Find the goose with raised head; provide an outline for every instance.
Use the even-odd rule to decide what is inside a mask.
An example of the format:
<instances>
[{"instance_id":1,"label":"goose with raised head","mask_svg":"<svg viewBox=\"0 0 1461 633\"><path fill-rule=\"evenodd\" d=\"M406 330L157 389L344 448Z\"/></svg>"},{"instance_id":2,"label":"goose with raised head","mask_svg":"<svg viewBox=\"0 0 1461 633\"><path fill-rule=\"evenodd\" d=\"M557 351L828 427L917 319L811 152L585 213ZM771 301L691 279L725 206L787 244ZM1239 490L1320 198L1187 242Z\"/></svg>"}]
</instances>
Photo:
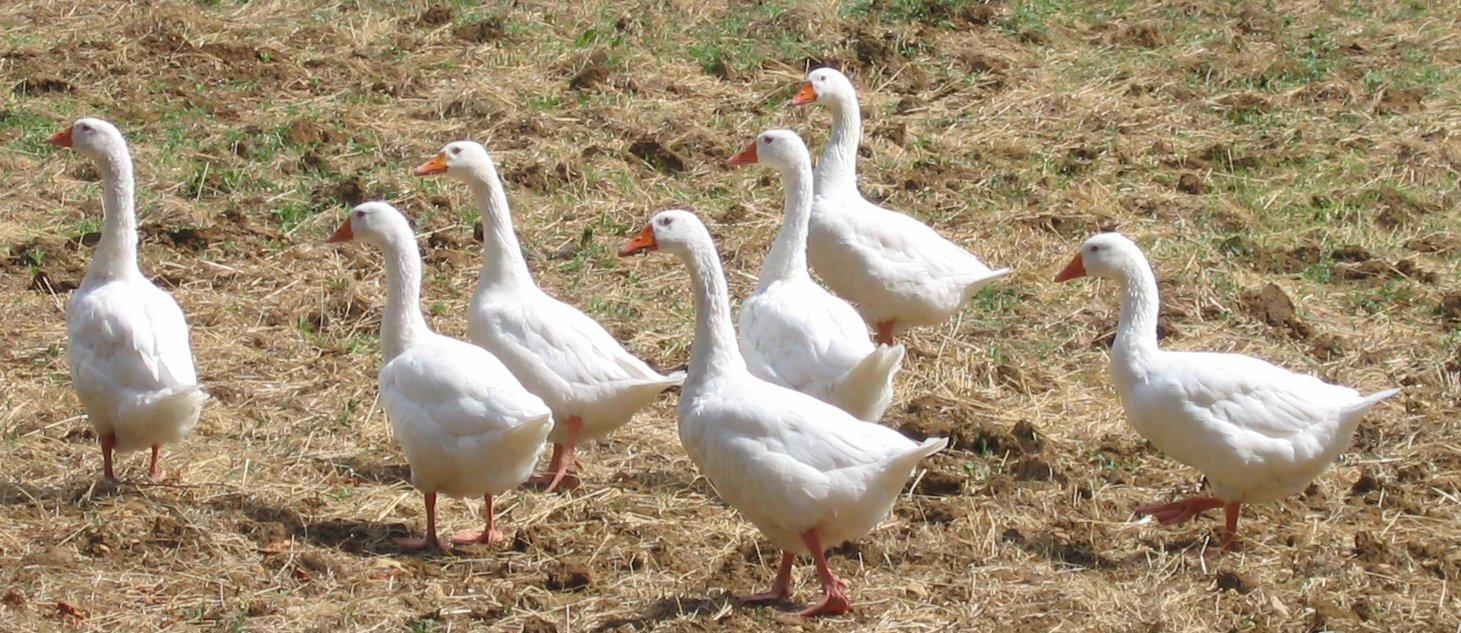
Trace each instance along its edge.
<instances>
[{"instance_id":1,"label":"goose with raised head","mask_svg":"<svg viewBox=\"0 0 1461 633\"><path fill-rule=\"evenodd\" d=\"M815 195L808 235L808 256L811 266L832 291L855 303L864 320L876 328L879 343L892 344L897 333L911 327L937 325L952 316L980 289L1011 272L1008 268L992 270L969 252L938 234L934 229L908 215L873 204L864 198L857 187L856 161L861 132L860 110L853 84L843 73L831 68L813 69L791 103L797 105L816 103L827 105L832 113L832 133L814 172Z\"/></svg>"},{"instance_id":2,"label":"goose with raised head","mask_svg":"<svg viewBox=\"0 0 1461 633\"><path fill-rule=\"evenodd\" d=\"M426 535L396 540L407 549L451 548L439 540L436 530L436 495L484 498L485 529L457 532L450 543L461 544L494 542L502 536L494 524L493 499L528 480L552 425L551 411L541 399L527 391L497 357L479 347L431 331L420 310L421 259L410 224L396 208L384 202L368 202L355 207L327 242L362 241L382 251L388 294L381 325L382 365L378 376L380 403L410 465L412 485L425 495Z\"/></svg>"},{"instance_id":3,"label":"goose with raised head","mask_svg":"<svg viewBox=\"0 0 1461 633\"><path fill-rule=\"evenodd\" d=\"M851 610L845 583L830 570L824 550L867 534L890 513L893 503L920 460L946 447L947 439L933 437L919 444L886 427L858 420L842 410L807 395L761 380L748 371L738 347L730 313L729 294L715 246L705 226L690 212L672 209L655 215L645 228L620 249L620 256L661 249L681 259L690 269L696 318L691 357L678 408L678 433L684 449L721 496L784 552L771 590L742 598L749 603L780 601L790 596L792 566L798 553L812 556L822 588L822 598L801 615L834 615Z\"/></svg>"},{"instance_id":4,"label":"goose with raised head","mask_svg":"<svg viewBox=\"0 0 1461 633\"><path fill-rule=\"evenodd\" d=\"M160 446L183 439L195 426L208 395L197 379L185 316L176 301L144 276L137 263L138 239L134 200L133 164L126 142L118 128L101 119L83 118L47 139L51 144L74 149L96 162L103 192L103 228L95 253L67 307L68 363L74 387L99 438L103 456L103 474L108 481L114 479L113 452L150 449L149 478L157 483L167 477L159 462Z\"/></svg>"},{"instance_id":5,"label":"goose with raised head","mask_svg":"<svg viewBox=\"0 0 1461 633\"><path fill-rule=\"evenodd\" d=\"M683 374L661 375L629 352L595 320L573 307L544 293L532 278L516 236L503 186L490 156L482 145L467 140L447 144L436 156L416 169L417 175L444 174L466 183L476 200L483 221L484 262L470 307L468 326L471 340L501 358L528 390L545 400L557 421L549 438L555 445L547 473L533 477L534 481L547 484L547 490L578 487L575 450L580 443L600 439L627 423L635 413L649 405L662 392L683 382Z\"/></svg>"},{"instance_id":6,"label":"goose with raised head","mask_svg":"<svg viewBox=\"0 0 1461 633\"><path fill-rule=\"evenodd\" d=\"M1071 262L1054 279L1059 282L1090 275L1116 282L1120 300L1119 324L1110 355L1112 378L1130 425L1164 454L1202 472L1208 479L1210 494L1164 503L1152 503L1138 508L1139 513L1152 515L1163 524L1181 523L1212 509L1223 508L1226 519L1221 541L1224 550L1234 546L1240 505L1273 501L1302 491L1348 447L1365 412L1400 390L1390 389L1364 396L1352 388L1332 384L1241 354L1161 350L1157 342L1158 287L1150 265L1138 246L1120 233L1101 233L1087 239Z\"/></svg>"},{"instance_id":7,"label":"goose with raised head","mask_svg":"<svg viewBox=\"0 0 1461 633\"><path fill-rule=\"evenodd\" d=\"M780 172L786 192L782 225L762 266L755 291L741 302L739 318L739 343L750 372L758 378L811 395L866 421L877 422L892 401L894 377L906 353L902 344L875 346L868 338L866 325L853 307L812 280L806 264L806 242L812 203L812 167L810 155L800 136L788 130L768 130L728 161L734 165L763 164Z\"/></svg>"}]
</instances>

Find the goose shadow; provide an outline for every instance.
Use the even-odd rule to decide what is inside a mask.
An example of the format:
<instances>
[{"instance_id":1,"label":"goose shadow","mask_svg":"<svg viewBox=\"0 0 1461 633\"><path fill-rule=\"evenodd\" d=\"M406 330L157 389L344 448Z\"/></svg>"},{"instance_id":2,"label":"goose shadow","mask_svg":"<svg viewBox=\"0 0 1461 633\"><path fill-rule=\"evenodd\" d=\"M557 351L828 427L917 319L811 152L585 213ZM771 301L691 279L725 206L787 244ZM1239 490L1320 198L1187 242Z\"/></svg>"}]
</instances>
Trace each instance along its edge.
<instances>
[{"instance_id":1,"label":"goose shadow","mask_svg":"<svg viewBox=\"0 0 1461 633\"><path fill-rule=\"evenodd\" d=\"M696 597L680 595L660 598L643 609L637 617L617 618L608 620L593 629L593 633L599 633L619 630L627 626L631 630L642 630L654 628L658 623L681 617L698 618L712 616L728 608L758 608L750 605L744 605L729 593L714 597ZM782 601L759 606L769 606L788 611L795 608L791 603Z\"/></svg>"},{"instance_id":2,"label":"goose shadow","mask_svg":"<svg viewBox=\"0 0 1461 633\"><path fill-rule=\"evenodd\" d=\"M1109 558L1097 552L1090 543L1069 540L1056 534L1042 532L1031 536L1025 536L1015 529L1011 528L1004 533L1003 540L1013 543L1028 552L1043 557L1056 564L1079 568L1112 569L1121 566L1121 562Z\"/></svg>"},{"instance_id":3,"label":"goose shadow","mask_svg":"<svg viewBox=\"0 0 1461 633\"><path fill-rule=\"evenodd\" d=\"M343 476L360 483L394 484L400 482L410 483L410 465L385 463L376 460L366 459L360 456L350 456L335 459L328 461L329 466Z\"/></svg>"},{"instance_id":4,"label":"goose shadow","mask_svg":"<svg viewBox=\"0 0 1461 633\"><path fill-rule=\"evenodd\" d=\"M399 555L405 553L392 542L392 538L412 535L406 525L400 522L380 522L338 518L311 520L287 505L271 503L240 494L229 494L214 500L211 504L215 509L224 512L240 512L247 520L238 522L237 531L263 545L275 541L287 539L301 540L325 548L363 557L385 554Z\"/></svg>"},{"instance_id":5,"label":"goose shadow","mask_svg":"<svg viewBox=\"0 0 1461 633\"><path fill-rule=\"evenodd\" d=\"M124 480L82 479L46 487L33 486L22 482L0 482L0 506L14 506L33 505L39 507L44 502L52 501L72 505L87 501L91 501L124 495L141 485Z\"/></svg>"}]
</instances>

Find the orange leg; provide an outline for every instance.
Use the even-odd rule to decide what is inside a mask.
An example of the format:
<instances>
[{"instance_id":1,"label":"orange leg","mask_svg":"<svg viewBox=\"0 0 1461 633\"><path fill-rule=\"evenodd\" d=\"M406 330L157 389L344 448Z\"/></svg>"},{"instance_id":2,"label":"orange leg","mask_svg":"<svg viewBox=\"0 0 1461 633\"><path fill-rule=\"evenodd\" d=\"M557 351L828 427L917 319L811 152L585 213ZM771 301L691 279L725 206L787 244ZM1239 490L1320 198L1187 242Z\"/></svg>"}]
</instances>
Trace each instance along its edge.
<instances>
[{"instance_id":1,"label":"orange leg","mask_svg":"<svg viewBox=\"0 0 1461 633\"><path fill-rule=\"evenodd\" d=\"M790 552L784 552L779 569L770 589L764 592L738 597L741 602L747 604L757 604L780 601L790 596L790 587L792 568L796 556Z\"/></svg>"},{"instance_id":2,"label":"orange leg","mask_svg":"<svg viewBox=\"0 0 1461 633\"><path fill-rule=\"evenodd\" d=\"M1240 502L1232 502L1224 505L1225 515L1225 525L1222 542L1222 550L1229 551L1235 549L1237 524L1239 519L1240 511Z\"/></svg>"},{"instance_id":3,"label":"orange leg","mask_svg":"<svg viewBox=\"0 0 1461 633\"><path fill-rule=\"evenodd\" d=\"M420 550L438 548L444 551L450 548L438 540L436 529L436 502L437 496L435 492L427 492L425 496L426 519L427 523L425 535L420 537L400 537L393 540L402 548L412 550Z\"/></svg>"},{"instance_id":4,"label":"orange leg","mask_svg":"<svg viewBox=\"0 0 1461 633\"><path fill-rule=\"evenodd\" d=\"M460 545L466 545L476 543L492 543L504 539L503 534L494 526L493 499L492 494L484 495L484 502L483 513L485 517L485 526L483 530L466 530L457 532L452 539L453 544Z\"/></svg>"},{"instance_id":5,"label":"orange leg","mask_svg":"<svg viewBox=\"0 0 1461 633\"><path fill-rule=\"evenodd\" d=\"M564 421L566 436L563 444L554 444L554 450L547 473L536 474L528 480L536 484L548 484L544 492L551 492L559 488L566 489L576 489L580 484L580 479L573 472L575 468L575 448L582 425L581 419L575 415Z\"/></svg>"},{"instance_id":6,"label":"orange leg","mask_svg":"<svg viewBox=\"0 0 1461 633\"><path fill-rule=\"evenodd\" d=\"M1177 524L1193 519L1212 509L1223 508L1225 512L1225 523L1222 540L1222 549L1231 550L1235 542L1240 506L1240 502L1226 502L1213 497L1192 497L1168 503L1152 503L1137 508L1138 513L1151 515L1164 525Z\"/></svg>"},{"instance_id":7,"label":"orange leg","mask_svg":"<svg viewBox=\"0 0 1461 633\"><path fill-rule=\"evenodd\" d=\"M824 595L819 602L798 614L805 617L828 615L840 615L853 610L845 591L847 584L835 576L828 566L818 532L814 528L802 534L802 538L813 558Z\"/></svg>"},{"instance_id":8,"label":"orange leg","mask_svg":"<svg viewBox=\"0 0 1461 633\"><path fill-rule=\"evenodd\" d=\"M893 333L894 321L889 320L878 322L876 325L878 331L877 338L877 343L882 344L891 345L895 344L895 338Z\"/></svg>"},{"instance_id":9,"label":"orange leg","mask_svg":"<svg viewBox=\"0 0 1461 633\"><path fill-rule=\"evenodd\" d=\"M103 463L104 479L111 481L116 481L113 466L113 453L116 442L116 438L114 433L105 433L100 438L100 442L103 455Z\"/></svg>"},{"instance_id":10,"label":"orange leg","mask_svg":"<svg viewBox=\"0 0 1461 633\"><path fill-rule=\"evenodd\" d=\"M161 483L166 479L167 475L166 471L160 467L159 460L160 446L156 444L151 446L151 452L149 470L149 479L154 483Z\"/></svg>"}]
</instances>

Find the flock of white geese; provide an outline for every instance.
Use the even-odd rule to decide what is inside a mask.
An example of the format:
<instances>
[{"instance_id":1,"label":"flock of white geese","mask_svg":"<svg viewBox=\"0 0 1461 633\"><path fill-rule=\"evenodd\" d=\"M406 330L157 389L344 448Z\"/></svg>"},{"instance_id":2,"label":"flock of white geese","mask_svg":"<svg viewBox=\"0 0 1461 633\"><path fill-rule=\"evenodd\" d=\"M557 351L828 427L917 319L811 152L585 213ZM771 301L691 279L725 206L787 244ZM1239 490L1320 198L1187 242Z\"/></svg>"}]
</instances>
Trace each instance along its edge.
<instances>
[{"instance_id":1,"label":"flock of white geese","mask_svg":"<svg viewBox=\"0 0 1461 633\"><path fill-rule=\"evenodd\" d=\"M535 478L550 490L576 487L575 447L613 432L667 389L680 384L677 433L687 454L723 498L785 553L769 590L744 597L748 603L789 599L794 558L807 553L815 564L822 597L802 615L842 614L851 608L845 585L826 564L825 549L865 535L883 520L919 461L947 446L941 437L917 443L880 423L905 353L894 337L905 328L941 324L977 291L1010 271L993 269L911 216L867 202L857 190L856 163L861 121L854 85L841 72L823 67L809 73L793 104L824 104L832 113L832 134L815 168L802 138L788 130L765 131L729 162L764 164L780 173L786 192L784 221L735 323L721 264L708 229L690 211L668 210L655 215L618 253L666 252L683 261L691 274L696 320L688 370L663 376L631 354L591 317L543 292L534 282L515 235L504 189L488 152L474 141L452 142L415 171L419 175L444 174L467 185L483 215L484 261L469 313L470 343L432 332L420 309L421 260L407 219L385 201L355 206L328 242L361 241L382 251L388 288L381 328L380 401L411 468L411 483L423 493L427 512L424 536L398 541L404 548L438 548L502 538L493 523L492 498ZM1132 427L1163 453L1206 474L1210 494L1136 508L1166 524L1185 521L1213 508L1226 511L1223 548L1233 546L1240 504L1271 501L1301 490L1347 448L1362 414L1398 389L1367 395L1243 355L1162 350L1157 341L1158 288L1150 266L1137 244L1118 233L1090 236L1055 281L1094 276L1113 281L1122 309L1110 357L1113 382ZM104 476L114 479L113 452L151 449L149 478L161 481L160 447L183 438L195 426L208 395L196 377L185 318L177 303L145 277L138 266L131 155L119 130L105 121L86 117L48 139L96 161L104 191L104 226L95 253L67 308L68 362L74 387L101 442ZM485 525L441 541L436 533L436 495L484 498ZM547 439L554 445L547 472L532 474Z\"/></svg>"}]
</instances>

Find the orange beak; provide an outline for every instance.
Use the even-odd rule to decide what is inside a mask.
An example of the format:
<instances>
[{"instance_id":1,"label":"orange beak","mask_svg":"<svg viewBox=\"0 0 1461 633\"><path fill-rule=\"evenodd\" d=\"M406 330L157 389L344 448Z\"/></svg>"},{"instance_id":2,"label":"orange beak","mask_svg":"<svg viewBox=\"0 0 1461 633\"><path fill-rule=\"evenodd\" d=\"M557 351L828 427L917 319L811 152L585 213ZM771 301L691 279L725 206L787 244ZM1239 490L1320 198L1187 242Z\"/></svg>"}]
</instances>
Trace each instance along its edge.
<instances>
[{"instance_id":1,"label":"orange beak","mask_svg":"<svg viewBox=\"0 0 1461 633\"><path fill-rule=\"evenodd\" d=\"M1081 255L1078 253L1064 269L1055 277L1054 281L1058 282L1062 282L1077 278L1086 276L1086 272Z\"/></svg>"},{"instance_id":2,"label":"orange beak","mask_svg":"<svg viewBox=\"0 0 1461 633\"><path fill-rule=\"evenodd\" d=\"M73 147L73 137L72 139L73 130L72 126L67 128L48 137L46 142L55 145L63 147Z\"/></svg>"},{"instance_id":3,"label":"orange beak","mask_svg":"<svg viewBox=\"0 0 1461 633\"><path fill-rule=\"evenodd\" d=\"M817 94L810 82L805 82L791 100L791 104L799 106L814 103L817 99Z\"/></svg>"},{"instance_id":4,"label":"orange beak","mask_svg":"<svg viewBox=\"0 0 1461 633\"><path fill-rule=\"evenodd\" d=\"M353 231L349 218L347 218L334 233L325 240L326 243L335 243L349 241L354 238Z\"/></svg>"},{"instance_id":5,"label":"orange beak","mask_svg":"<svg viewBox=\"0 0 1461 633\"><path fill-rule=\"evenodd\" d=\"M447 171L448 167L445 154L439 151L433 158L426 162L415 168L415 175L422 176L443 173Z\"/></svg>"},{"instance_id":6,"label":"orange beak","mask_svg":"<svg viewBox=\"0 0 1461 633\"><path fill-rule=\"evenodd\" d=\"M623 245L619 250L619 256L623 257L651 250L657 250L657 244L652 225L647 223L644 228L636 235Z\"/></svg>"},{"instance_id":7,"label":"orange beak","mask_svg":"<svg viewBox=\"0 0 1461 633\"><path fill-rule=\"evenodd\" d=\"M754 164L758 163L757 148L757 144L753 141L740 152L728 159L728 163L732 165L739 165Z\"/></svg>"}]
</instances>

